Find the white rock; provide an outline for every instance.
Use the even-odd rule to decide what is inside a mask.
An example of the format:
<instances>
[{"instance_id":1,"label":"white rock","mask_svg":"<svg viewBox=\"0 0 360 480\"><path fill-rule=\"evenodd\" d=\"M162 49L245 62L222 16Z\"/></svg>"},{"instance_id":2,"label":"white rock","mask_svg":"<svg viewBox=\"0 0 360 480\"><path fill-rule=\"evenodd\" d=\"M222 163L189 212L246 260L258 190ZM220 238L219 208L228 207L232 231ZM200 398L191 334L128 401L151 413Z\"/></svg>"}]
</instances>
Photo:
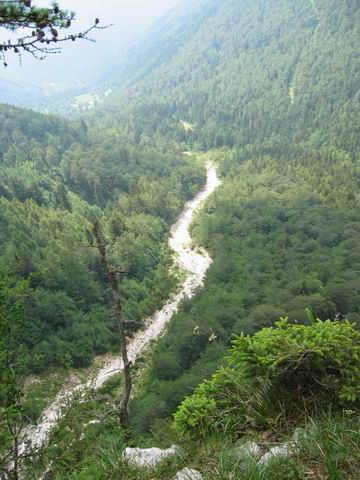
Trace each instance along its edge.
<instances>
[{"instance_id":1,"label":"white rock","mask_svg":"<svg viewBox=\"0 0 360 480\"><path fill-rule=\"evenodd\" d=\"M246 460L250 457L260 457L262 452L261 448L259 446L256 442L252 441L248 441L246 442L231 450L231 451L236 458L240 460Z\"/></svg>"},{"instance_id":2,"label":"white rock","mask_svg":"<svg viewBox=\"0 0 360 480\"><path fill-rule=\"evenodd\" d=\"M177 473L173 480L202 480L202 475L196 470L188 468L183 469Z\"/></svg>"},{"instance_id":3,"label":"white rock","mask_svg":"<svg viewBox=\"0 0 360 480\"><path fill-rule=\"evenodd\" d=\"M125 460L129 463L133 465L138 467L153 468L159 463L165 459L169 457L174 456L178 452L178 448L174 445L169 449L163 450L155 447L146 449L134 448L126 448L123 455Z\"/></svg>"},{"instance_id":4,"label":"white rock","mask_svg":"<svg viewBox=\"0 0 360 480\"><path fill-rule=\"evenodd\" d=\"M101 423L100 420L92 420L83 425L83 428L87 428L90 425L100 424Z\"/></svg>"},{"instance_id":5,"label":"white rock","mask_svg":"<svg viewBox=\"0 0 360 480\"><path fill-rule=\"evenodd\" d=\"M264 465L264 464L268 463L271 459L282 457L287 457L291 455L294 451L294 447L295 447L293 443L284 443L284 444L274 447L271 448L267 453L263 455L259 461L259 463Z\"/></svg>"},{"instance_id":6,"label":"white rock","mask_svg":"<svg viewBox=\"0 0 360 480\"><path fill-rule=\"evenodd\" d=\"M277 446L270 448L270 450L259 459L259 464L265 464L272 459L282 457L287 457L291 455L299 450L302 439L306 439L307 435L305 431L301 428L297 428L294 432L291 440Z\"/></svg>"}]
</instances>

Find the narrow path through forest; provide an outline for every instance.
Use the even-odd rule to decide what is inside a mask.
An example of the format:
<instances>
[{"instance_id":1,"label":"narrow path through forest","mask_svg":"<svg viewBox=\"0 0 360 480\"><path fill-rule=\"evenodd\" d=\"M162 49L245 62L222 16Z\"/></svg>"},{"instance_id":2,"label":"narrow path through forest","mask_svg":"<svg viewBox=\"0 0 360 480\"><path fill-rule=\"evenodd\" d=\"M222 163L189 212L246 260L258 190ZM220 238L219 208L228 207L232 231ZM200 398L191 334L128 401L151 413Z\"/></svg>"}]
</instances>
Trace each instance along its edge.
<instances>
[{"instance_id":1,"label":"narrow path through forest","mask_svg":"<svg viewBox=\"0 0 360 480\"><path fill-rule=\"evenodd\" d=\"M163 331L173 315L178 309L181 302L186 298L192 297L198 287L202 285L207 271L212 261L208 253L203 249L191 249L191 237L189 231L189 227L196 213L207 198L214 192L221 182L217 175L215 165L209 161L206 165L207 171L207 182L203 190L197 194L195 198L187 203L177 222L172 228L169 243L176 254L176 261L179 267L188 272L179 292L161 309L146 321L144 329L136 333L128 345L129 357L132 363ZM57 423L64 413L73 396L82 392L89 388L98 389L106 382L109 377L122 370L122 361L117 358L107 362L99 369L92 380L83 384L61 390L51 405L44 411L39 423L28 431L27 439L35 447L40 447L46 443L50 432Z\"/></svg>"}]
</instances>

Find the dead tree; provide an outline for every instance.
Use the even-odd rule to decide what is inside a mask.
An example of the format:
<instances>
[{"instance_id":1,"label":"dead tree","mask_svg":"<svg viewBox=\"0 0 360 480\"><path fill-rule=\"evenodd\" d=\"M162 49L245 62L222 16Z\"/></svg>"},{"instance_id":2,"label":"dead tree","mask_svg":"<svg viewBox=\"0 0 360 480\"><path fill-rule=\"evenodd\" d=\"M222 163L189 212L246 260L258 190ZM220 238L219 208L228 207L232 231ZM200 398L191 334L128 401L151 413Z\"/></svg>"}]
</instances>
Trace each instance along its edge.
<instances>
[{"instance_id":1,"label":"dead tree","mask_svg":"<svg viewBox=\"0 0 360 480\"><path fill-rule=\"evenodd\" d=\"M93 231L100 257L101 263L111 288L114 313L118 323L118 328L121 345L121 351L123 364L124 380L124 388L122 392L118 407L118 412L121 426L125 429L128 429L130 424L129 421L128 407L132 386L131 363L128 356L126 330L126 323L123 314L122 307L122 303L117 276L117 274L126 272L125 270L113 268L108 262L107 253L107 247L109 244L104 238L100 224L96 221L93 225Z\"/></svg>"}]
</instances>

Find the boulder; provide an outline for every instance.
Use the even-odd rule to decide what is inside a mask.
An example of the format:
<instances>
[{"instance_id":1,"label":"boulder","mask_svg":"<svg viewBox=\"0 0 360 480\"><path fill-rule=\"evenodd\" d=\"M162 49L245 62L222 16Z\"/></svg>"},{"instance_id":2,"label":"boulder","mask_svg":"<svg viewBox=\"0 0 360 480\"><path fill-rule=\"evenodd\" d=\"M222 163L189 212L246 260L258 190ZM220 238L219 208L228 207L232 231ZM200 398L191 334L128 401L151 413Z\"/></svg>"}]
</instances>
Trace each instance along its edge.
<instances>
[{"instance_id":1,"label":"boulder","mask_svg":"<svg viewBox=\"0 0 360 480\"><path fill-rule=\"evenodd\" d=\"M124 459L129 463L137 467L154 468L157 464L161 462L167 458L177 454L178 452L178 447L174 445L166 450L162 450L159 448L154 447L152 448L125 448L124 453Z\"/></svg>"},{"instance_id":2,"label":"boulder","mask_svg":"<svg viewBox=\"0 0 360 480\"><path fill-rule=\"evenodd\" d=\"M138 467L147 468L153 468L159 463L165 459L169 457L174 456L178 452L178 448L174 444L171 448L164 450L155 447L151 448L144 449L138 448L126 448L123 455L125 460L130 464Z\"/></svg>"},{"instance_id":3,"label":"boulder","mask_svg":"<svg viewBox=\"0 0 360 480\"><path fill-rule=\"evenodd\" d=\"M183 469L177 473L173 480L202 480L202 475L196 470L188 468Z\"/></svg>"},{"instance_id":4,"label":"boulder","mask_svg":"<svg viewBox=\"0 0 360 480\"><path fill-rule=\"evenodd\" d=\"M295 453L299 450L302 440L306 439L307 435L305 431L301 428L296 428L290 441L284 443L277 446L272 447L267 453L262 456L259 462L261 464L265 464L269 461L274 458L284 457L288 457Z\"/></svg>"},{"instance_id":5,"label":"boulder","mask_svg":"<svg viewBox=\"0 0 360 480\"><path fill-rule=\"evenodd\" d=\"M262 456L259 462L262 465L267 463L271 460L275 458L283 457L287 457L291 455L294 451L294 445L291 443L284 443L284 444L270 448L270 449L267 453Z\"/></svg>"},{"instance_id":6,"label":"boulder","mask_svg":"<svg viewBox=\"0 0 360 480\"><path fill-rule=\"evenodd\" d=\"M260 457L262 453L262 451L260 447L256 442L252 441L248 441L230 450L231 455L237 460L240 461L245 461L249 459L249 458L253 458Z\"/></svg>"}]
</instances>

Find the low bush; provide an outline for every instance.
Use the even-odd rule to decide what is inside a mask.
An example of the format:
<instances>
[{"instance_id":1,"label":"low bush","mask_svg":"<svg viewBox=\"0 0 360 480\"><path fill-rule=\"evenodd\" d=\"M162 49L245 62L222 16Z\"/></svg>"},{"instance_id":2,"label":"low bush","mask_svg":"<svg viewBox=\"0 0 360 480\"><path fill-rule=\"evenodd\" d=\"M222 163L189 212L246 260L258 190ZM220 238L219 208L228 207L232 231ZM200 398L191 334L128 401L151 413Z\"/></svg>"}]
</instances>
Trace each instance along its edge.
<instances>
[{"instance_id":1,"label":"low bush","mask_svg":"<svg viewBox=\"0 0 360 480\"><path fill-rule=\"evenodd\" d=\"M267 428L276 421L316 411L318 407L325 408L329 406L335 408L357 403L360 399L360 334L353 325L346 321L314 320L310 325L290 324L287 319L281 319L274 328L266 328L251 336L241 335L234 340L226 365L217 371L210 380L202 383L192 396L185 399L174 415L174 428L179 434L197 437L206 435L210 432L229 431L239 433L249 425L258 428Z\"/></svg>"}]
</instances>

